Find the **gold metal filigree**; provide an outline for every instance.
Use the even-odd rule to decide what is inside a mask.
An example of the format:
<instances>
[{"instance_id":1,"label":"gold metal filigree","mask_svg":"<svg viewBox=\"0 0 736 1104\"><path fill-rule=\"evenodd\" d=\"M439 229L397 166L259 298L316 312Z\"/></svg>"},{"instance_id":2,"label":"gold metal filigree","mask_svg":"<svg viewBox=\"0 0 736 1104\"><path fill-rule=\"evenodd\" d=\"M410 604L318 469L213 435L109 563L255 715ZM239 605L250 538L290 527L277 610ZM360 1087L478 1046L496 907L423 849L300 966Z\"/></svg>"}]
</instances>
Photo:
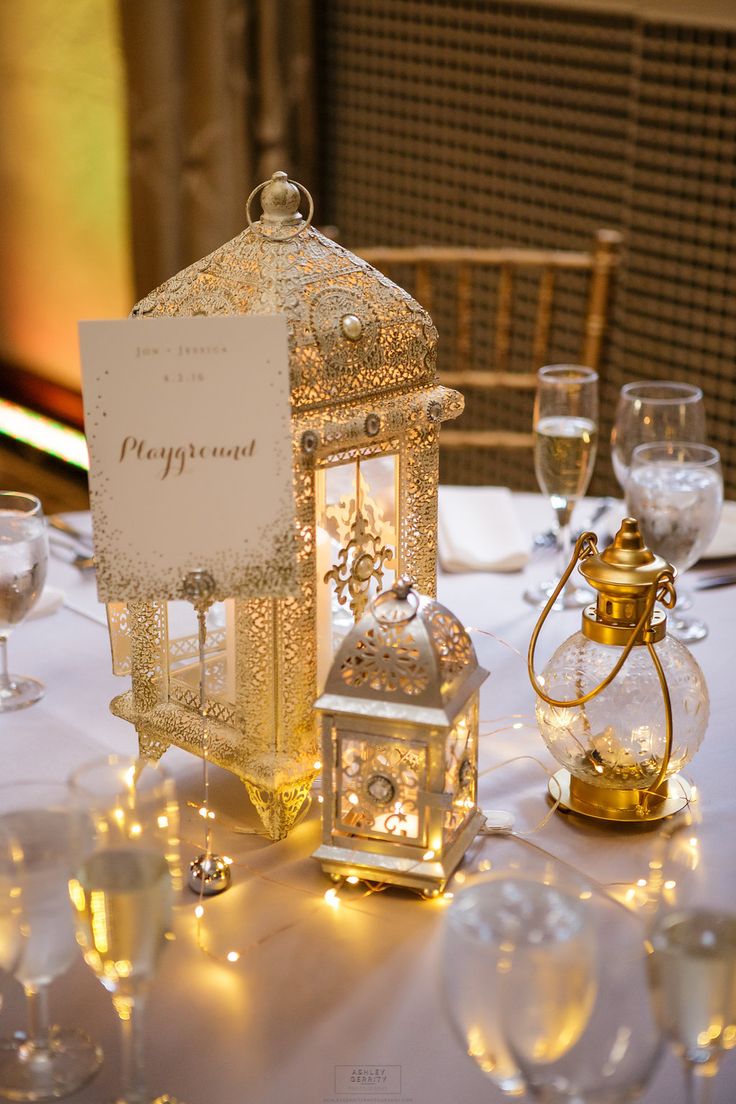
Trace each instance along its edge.
<instances>
[{"instance_id":1,"label":"gold metal filigree","mask_svg":"<svg viewBox=\"0 0 736 1104\"><path fill-rule=\"evenodd\" d=\"M375 582L379 590L383 577L385 564L392 558L392 550L381 543L380 537L369 531L363 513L357 513L353 525L351 538L338 554L337 563L324 575L324 582L334 581L338 603L345 604L350 597L349 608L356 619L362 615L369 598L371 582Z\"/></svg>"}]
</instances>

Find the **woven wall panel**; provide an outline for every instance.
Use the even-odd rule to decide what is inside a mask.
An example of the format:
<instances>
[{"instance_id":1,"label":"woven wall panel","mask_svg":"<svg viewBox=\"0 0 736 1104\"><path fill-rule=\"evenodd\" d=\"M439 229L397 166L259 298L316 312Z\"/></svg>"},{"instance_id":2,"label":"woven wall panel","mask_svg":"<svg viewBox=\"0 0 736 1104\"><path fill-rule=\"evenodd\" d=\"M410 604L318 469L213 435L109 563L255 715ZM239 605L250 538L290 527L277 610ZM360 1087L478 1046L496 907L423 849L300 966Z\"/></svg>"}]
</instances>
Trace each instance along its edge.
<instances>
[{"instance_id":1,"label":"woven wall panel","mask_svg":"<svg viewBox=\"0 0 736 1104\"><path fill-rule=\"evenodd\" d=\"M729 495L736 494L736 315L733 296L736 272L736 209L734 203L736 155L736 33L649 24L640 28L638 80L631 96L635 106L634 132L629 163L630 185L625 200L623 229L631 245L619 288L619 324L615 333L611 370L617 383L639 375L690 380L701 384L706 396L709 436L722 453Z\"/></svg>"},{"instance_id":2,"label":"woven wall panel","mask_svg":"<svg viewBox=\"0 0 736 1104\"><path fill-rule=\"evenodd\" d=\"M346 244L510 244L589 249L595 229L605 225L624 231L626 249L614 299L610 337L602 364L602 444L593 489L613 489L606 441L619 384L634 377L697 378L705 387L711 436L724 453L730 494L736 495L735 327L733 310L734 226L733 174L736 137L736 39L733 33L641 22L629 16L509 2L409 0L323 0L318 6L324 220L336 223ZM443 476L457 481L498 481L533 487L532 465L511 455L462 454L446 457ZM571 273L558 289L549 361L579 358L584 279ZM530 418L529 396L469 394L465 425L526 428ZM517 284L512 368L527 369L537 284L529 278ZM493 280L477 276L474 364L492 367ZM441 336L441 355L451 356L454 321L450 288L431 303Z\"/></svg>"}]
</instances>

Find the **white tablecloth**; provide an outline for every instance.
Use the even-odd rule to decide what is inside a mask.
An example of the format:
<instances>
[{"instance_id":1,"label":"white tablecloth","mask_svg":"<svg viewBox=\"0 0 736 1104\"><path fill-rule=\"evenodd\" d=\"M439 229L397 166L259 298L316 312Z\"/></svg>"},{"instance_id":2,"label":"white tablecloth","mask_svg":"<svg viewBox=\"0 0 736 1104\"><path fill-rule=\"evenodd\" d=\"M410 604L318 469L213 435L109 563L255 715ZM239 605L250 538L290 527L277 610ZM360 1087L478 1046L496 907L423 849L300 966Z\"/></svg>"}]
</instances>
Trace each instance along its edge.
<instances>
[{"instance_id":1,"label":"white tablecloth","mask_svg":"<svg viewBox=\"0 0 736 1104\"><path fill-rule=\"evenodd\" d=\"M326 1104L345 1099L400 1104L488 1104L505 1099L464 1054L452 1034L442 1008L438 979L438 938L444 905L396 891L368 897L343 893L348 904L332 910L321 897L330 885L310 855L318 843L318 805L284 842L270 843L258 835L235 834L228 825L258 826L238 779L214 767L211 803L221 817L214 832L217 849L235 858L233 888L207 905L207 937L218 954L235 947L243 953L237 964L219 965L196 949L193 931L194 896L185 892L177 916L176 941L166 948L147 1011L147 1056L151 1090L170 1092L189 1104ZM44 701L29 709L0 718L5 782L29 777L63 779L83 761L107 752L136 753L135 730L108 713L108 701L126 685L111 675L108 638L95 599L94 580L53 559L50 581L64 588L71 608L22 626L10 640L11 670L39 676L48 687ZM526 678L525 651L536 614L520 598L527 581L546 573L550 561L535 556L524 575L441 575L438 597L468 624L496 635L473 634L480 662L492 672L482 693L483 732L481 744L481 768L527 752L554 766L532 723L512 730L509 715L533 716L533 695ZM711 627L709 638L693 648L710 684L712 715L706 741L687 773L698 785L706 816L728 813L734 825L733 664L730 632L735 590L698 592L696 605ZM655 832L606 827L557 814L533 841L604 882L630 882L645 872ZM98 1104L114 1095L118 1064L117 1027L109 997L81 960L51 986L51 1010L58 1022L84 1027L105 1048L106 1062L98 1079L71 1099ZM511 809L522 830L538 822L547 809L545 775L531 763L521 763L487 775L481 780L482 807ZM336 1096L335 1066L400 1065L399 1095ZM644 1098L647 1104L675 1104L686 1099L678 1063L668 1054ZM201 797L201 763L176 748L166 753L165 765L176 775L183 803ZM16 982L2 976L1 1034L23 1026L22 994ZM579 613L553 615L540 650L540 662L579 624ZM736 1097L736 1057L729 1056L718 1081L713 1104L732 1104ZM549 524L544 502L528 495L520 504L529 532ZM190 809L186 817L187 855L199 850L202 822ZM494 840L480 843L492 858Z\"/></svg>"}]
</instances>

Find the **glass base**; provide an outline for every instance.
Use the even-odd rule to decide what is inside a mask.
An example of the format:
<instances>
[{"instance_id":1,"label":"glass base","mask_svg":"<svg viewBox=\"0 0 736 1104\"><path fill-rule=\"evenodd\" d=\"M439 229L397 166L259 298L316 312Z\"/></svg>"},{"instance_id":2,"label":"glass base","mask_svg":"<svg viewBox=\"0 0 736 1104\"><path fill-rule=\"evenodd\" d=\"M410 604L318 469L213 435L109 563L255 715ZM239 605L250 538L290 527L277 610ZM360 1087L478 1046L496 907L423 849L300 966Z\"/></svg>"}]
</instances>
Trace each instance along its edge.
<instances>
[{"instance_id":1,"label":"glass base","mask_svg":"<svg viewBox=\"0 0 736 1104\"><path fill-rule=\"evenodd\" d=\"M584 608L596 599L592 590L586 587L573 584L569 582L552 607L553 611ZM541 609L546 605L560 580L553 580L538 584L527 589L523 596L525 601L536 608Z\"/></svg>"},{"instance_id":2,"label":"glass base","mask_svg":"<svg viewBox=\"0 0 736 1104\"><path fill-rule=\"evenodd\" d=\"M48 1047L39 1047L29 1043L26 1036L19 1032L11 1039L0 1039L0 1098L16 1101L50 1101L70 1095L90 1080L99 1070L103 1057L101 1049L81 1030L51 1027L48 1038Z\"/></svg>"},{"instance_id":3,"label":"glass base","mask_svg":"<svg viewBox=\"0 0 736 1104\"><path fill-rule=\"evenodd\" d=\"M6 688L0 690L0 713L12 711L28 707L42 698L46 689L42 682L28 677L9 675L10 685Z\"/></svg>"},{"instance_id":4,"label":"glass base","mask_svg":"<svg viewBox=\"0 0 736 1104\"><path fill-rule=\"evenodd\" d=\"M670 613L667 622L667 632L683 643L688 644L705 639L708 634L708 627L703 621L696 618L679 617Z\"/></svg>"}]
</instances>

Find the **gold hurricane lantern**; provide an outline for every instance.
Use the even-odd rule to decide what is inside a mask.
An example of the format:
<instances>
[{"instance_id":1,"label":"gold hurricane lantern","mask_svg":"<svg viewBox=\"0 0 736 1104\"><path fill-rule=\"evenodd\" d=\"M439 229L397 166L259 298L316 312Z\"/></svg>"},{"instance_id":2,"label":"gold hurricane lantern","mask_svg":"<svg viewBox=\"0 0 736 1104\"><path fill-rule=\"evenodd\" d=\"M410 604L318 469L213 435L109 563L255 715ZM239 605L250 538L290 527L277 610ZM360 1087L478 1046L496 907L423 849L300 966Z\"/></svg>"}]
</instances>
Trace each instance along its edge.
<instances>
[{"instance_id":1,"label":"gold hurricane lantern","mask_svg":"<svg viewBox=\"0 0 736 1104\"><path fill-rule=\"evenodd\" d=\"M319 769L316 719L312 709L340 638L380 589L404 572L410 572L427 595L435 592L439 424L462 412L462 396L438 384L435 329L428 313L395 283L311 226L313 204L306 190L279 171L253 192L247 204L248 226L239 236L172 278L137 304L132 313L138 318L199 315L285 314L288 326L299 597L291 599L230 600L213 610L208 622L205 677L209 759L241 777L271 839L282 838L293 825ZM112 700L112 712L136 725L141 754L154 761L172 744L202 756L202 726L198 711L199 670L196 628L179 627L184 614L165 601L108 606L114 673L133 677L131 689ZM250 211L259 193L263 211L255 222ZM298 213L302 195L308 202L307 218Z\"/></svg>"},{"instance_id":2,"label":"gold hurricane lantern","mask_svg":"<svg viewBox=\"0 0 736 1104\"><path fill-rule=\"evenodd\" d=\"M564 809L597 819L638 823L669 816L686 806L692 789L679 772L700 746L710 714L708 692L702 671L686 647L667 633L666 609L675 607L675 572L672 566L645 546L636 519L625 518L611 544L602 553L598 551L595 533L581 535L567 568L532 633L528 657L529 676L537 696L536 718L547 747L562 767L550 782L550 794ZM538 677L533 666L538 638L551 607L578 563L581 573L596 592L596 602L583 610L581 631L564 641Z\"/></svg>"}]
</instances>

